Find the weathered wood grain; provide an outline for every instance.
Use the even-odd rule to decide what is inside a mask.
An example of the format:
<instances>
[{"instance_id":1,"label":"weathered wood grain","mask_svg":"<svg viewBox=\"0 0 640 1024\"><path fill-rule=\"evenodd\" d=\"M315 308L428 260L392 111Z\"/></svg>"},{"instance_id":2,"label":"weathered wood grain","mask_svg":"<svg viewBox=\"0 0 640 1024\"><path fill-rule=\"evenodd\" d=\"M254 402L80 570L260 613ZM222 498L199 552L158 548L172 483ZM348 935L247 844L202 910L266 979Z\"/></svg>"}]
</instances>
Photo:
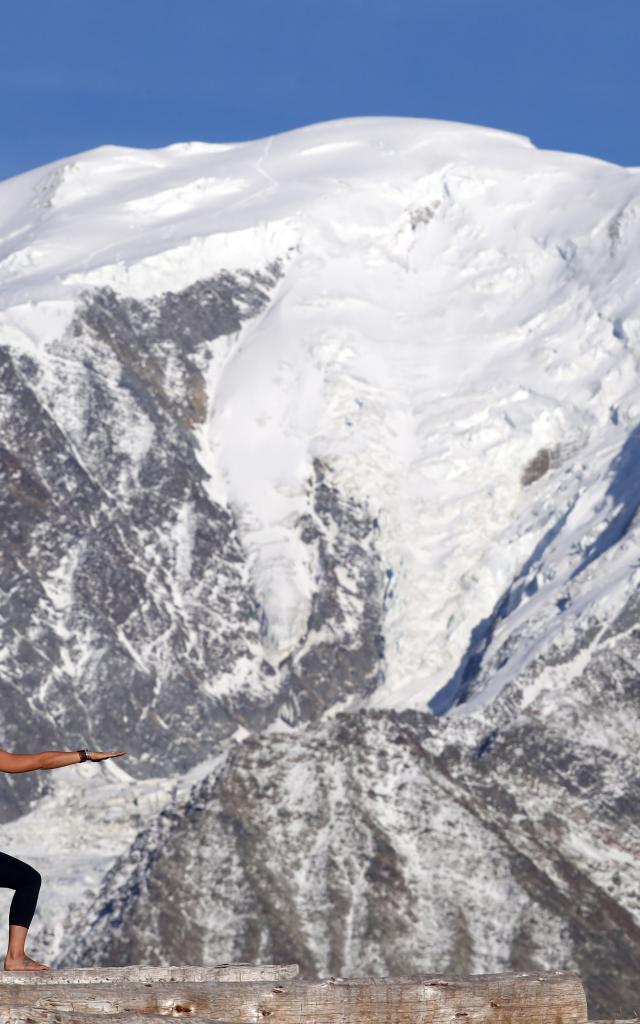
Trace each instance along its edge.
<instances>
[{"instance_id":1,"label":"weathered wood grain","mask_svg":"<svg viewBox=\"0 0 640 1024\"><path fill-rule=\"evenodd\" d=\"M298 964L280 965L225 964L214 966L156 966L134 965L123 967L94 967L63 970L17 972L0 971L0 984L50 985L55 984L118 984L129 982L151 983L166 982L215 982L219 981L234 982L286 981L295 978L299 973Z\"/></svg>"},{"instance_id":2,"label":"weathered wood grain","mask_svg":"<svg viewBox=\"0 0 640 1024\"><path fill-rule=\"evenodd\" d=\"M587 1024L584 990L577 975L561 972L550 973L481 975L464 978L451 977L335 979L311 982L124 982L113 985L76 983L66 986L51 984L0 986L0 1006L29 1006L80 1014L152 1013L179 1016L202 1016L237 1024L324 1024Z\"/></svg>"},{"instance_id":3,"label":"weathered wood grain","mask_svg":"<svg viewBox=\"0 0 640 1024\"><path fill-rule=\"evenodd\" d=\"M141 1013L107 1014L87 1014L29 1007L3 1009L2 1024L166 1024L172 1018L162 1015ZM215 1021L212 1017L198 1017L188 1016L189 1024L228 1024L228 1022Z\"/></svg>"}]
</instances>

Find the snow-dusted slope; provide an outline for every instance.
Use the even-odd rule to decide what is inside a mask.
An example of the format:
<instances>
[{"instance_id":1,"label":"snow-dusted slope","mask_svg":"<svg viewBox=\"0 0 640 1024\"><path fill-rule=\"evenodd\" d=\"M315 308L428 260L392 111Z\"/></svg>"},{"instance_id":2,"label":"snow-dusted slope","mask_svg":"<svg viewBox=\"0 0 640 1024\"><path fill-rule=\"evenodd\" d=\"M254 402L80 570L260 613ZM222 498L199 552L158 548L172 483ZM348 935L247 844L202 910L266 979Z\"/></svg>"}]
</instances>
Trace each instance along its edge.
<instances>
[{"instance_id":1,"label":"snow-dusted slope","mask_svg":"<svg viewBox=\"0 0 640 1024\"><path fill-rule=\"evenodd\" d=\"M139 299L182 289L221 270L262 270L275 258L285 262L284 277L266 311L206 367L208 412L199 434L210 494L233 508L266 620L266 653L274 664L296 648L307 628L316 568L295 525L307 509L313 458L329 460L341 489L369 506L379 525L378 545L388 578L385 683L376 693L377 704L424 705L456 673L472 632L493 610L524 566L535 569L536 607L563 599L565 619L584 606L584 587L569 582L624 497L609 491L612 462L627 440L638 413L636 364L640 325L636 280L640 178L637 173L585 158L537 151L526 139L452 123L376 120L320 125L255 143L231 146L184 145L150 153L106 148L3 184L2 337L12 350L35 355L57 383L51 339L60 334L82 289L100 285ZM535 550L552 529L553 580ZM522 480L548 469L545 480L526 488ZM531 653L520 649L517 668Z\"/></svg>"},{"instance_id":2,"label":"snow-dusted slope","mask_svg":"<svg viewBox=\"0 0 640 1024\"><path fill-rule=\"evenodd\" d=\"M491 731L414 712L362 712L299 728L291 735L248 739L182 801L142 832L108 876L83 920L80 941L69 947L61 962L71 964L79 957L104 963L240 960L295 957L306 975L404 974L431 971L466 973L501 970L578 969L586 985L591 1016L629 1014L637 998L637 961L640 950L638 755L601 749L600 716L604 711L616 727L638 712L616 673L616 687L596 701L588 676L557 700L546 694L516 721ZM578 735L571 719L590 700Z\"/></svg>"},{"instance_id":3,"label":"snow-dusted slope","mask_svg":"<svg viewBox=\"0 0 640 1024\"><path fill-rule=\"evenodd\" d=\"M621 760L598 775L598 796L634 803L626 760L637 735L635 649L639 483L640 173L586 158L539 151L526 139L486 129L432 121L369 119L319 125L258 142L226 146L190 144L149 152L108 147L0 184L0 630L0 726L3 746L127 746L129 774L167 780L217 755L230 737L287 727L343 709L431 709L449 714L443 729L474 767L476 751L509 734L524 749L517 724L528 721L527 758L540 762L547 800L571 793L573 762L557 756L545 775L548 744L535 730L560 710L568 744L580 745L583 707L602 709L601 733L591 724L591 745L604 756L622 731ZM109 860L143 827L141 849L153 848L158 827L135 817L127 779L112 783L116 825L109 853L88 854L86 881L93 888ZM610 854L605 824L582 840L594 862L588 883L611 893L624 850ZM3 779L0 810L9 819L45 789L44 779ZM491 955L474 923L469 964L503 963L516 946ZM612 898L630 943L636 923L632 891ZM73 802L58 789L34 812L33 825ZM535 962L551 958L568 925L546 921L551 944ZM535 833L549 847L558 826L541 810ZM324 965L320 924L309 960ZM474 855L471 847L453 867L463 878ZM585 809L569 800L568 820L581 822ZM309 778L323 771L317 750L309 759ZM356 943L344 953L350 970L360 957ZM500 857L520 857L500 840ZM366 857L366 845L343 856ZM491 781L477 798L491 800Z\"/></svg>"}]
</instances>

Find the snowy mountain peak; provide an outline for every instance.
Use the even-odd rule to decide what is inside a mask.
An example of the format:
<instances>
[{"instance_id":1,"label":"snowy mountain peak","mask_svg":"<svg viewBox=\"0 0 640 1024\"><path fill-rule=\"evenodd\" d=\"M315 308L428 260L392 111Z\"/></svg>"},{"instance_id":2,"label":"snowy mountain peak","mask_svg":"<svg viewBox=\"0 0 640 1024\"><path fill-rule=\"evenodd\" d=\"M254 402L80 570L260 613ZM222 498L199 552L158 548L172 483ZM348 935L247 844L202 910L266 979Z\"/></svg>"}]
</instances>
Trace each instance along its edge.
<instances>
[{"instance_id":1,"label":"snowy mountain peak","mask_svg":"<svg viewBox=\"0 0 640 1024\"><path fill-rule=\"evenodd\" d=\"M265 656L274 665L295 651L307 632L318 566L298 527L307 511L314 459L328 463L342 491L367 507L378 525L377 546L385 578L386 679L373 700L381 704L422 706L449 682L441 707L457 696L480 644L485 661L490 644L483 626L507 600L506 623L491 631L494 646L515 624L535 615L537 634L562 626L603 596L589 591L589 572L577 571L596 534L606 531L622 499L611 475L638 415L637 360L640 337L635 260L639 232L640 180L637 173L587 158L536 150L527 139L492 130L432 121L363 118L314 126L256 142L224 146L187 144L149 152L105 147L4 183L0 271L3 337L12 351L28 355L41 365L41 387L55 371L56 343L86 289L108 287L126 298L144 302L223 272L258 273L278 263L282 277L265 308L241 330L199 357L207 407L195 429L211 498L232 508L263 616ZM526 640L497 676L506 681L533 656ZM611 554L611 580L624 576L630 553ZM153 432L138 416L136 434Z\"/></svg>"}]
</instances>

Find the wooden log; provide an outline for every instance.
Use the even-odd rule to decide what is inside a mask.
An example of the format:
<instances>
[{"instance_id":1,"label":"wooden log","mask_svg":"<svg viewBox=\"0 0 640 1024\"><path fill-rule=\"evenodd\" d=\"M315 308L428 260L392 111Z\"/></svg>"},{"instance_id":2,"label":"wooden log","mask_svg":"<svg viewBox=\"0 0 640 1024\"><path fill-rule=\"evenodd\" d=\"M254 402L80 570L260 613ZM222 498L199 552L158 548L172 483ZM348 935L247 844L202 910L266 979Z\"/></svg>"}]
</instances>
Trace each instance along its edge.
<instances>
[{"instance_id":1,"label":"wooden log","mask_svg":"<svg viewBox=\"0 0 640 1024\"><path fill-rule=\"evenodd\" d=\"M116 1014L87 1014L30 1007L17 1007L3 1011L2 1024L166 1024L171 1019L165 1015L132 1013ZM228 1024L228 1022L215 1021L212 1017L196 1017L188 1016L189 1024Z\"/></svg>"},{"instance_id":2,"label":"wooden log","mask_svg":"<svg viewBox=\"0 0 640 1024\"><path fill-rule=\"evenodd\" d=\"M156 984L160 982L236 982L285 981L295 978L299 973L299 966L294 963L283 965L257 965L240 963L211 966L156 966L134 965L123 967L94 967L63 970L17 972L0 971L0 984L50 985L55 984L95 984L133 982Z\"/></svg>"},{"instance_id":3,"label":"wooden log","mask_svg":"<svg viewBox=\"0 0 640 1024\"><path fill-rule=\"evenodd\" d=\"M451 977L330 979L314 982L161 982L153 983L129 982L113 985L78 983L66 986L51 984L0 986L0 1005L16 1008L30 1006L79 1014L151 1013L178 1016L199 1016L239 1024L292 1024L551 1024L587 1024L586 998L578 975L562 972L546 973L481 975L464 978Z\"/></svg>"}]
</instances>

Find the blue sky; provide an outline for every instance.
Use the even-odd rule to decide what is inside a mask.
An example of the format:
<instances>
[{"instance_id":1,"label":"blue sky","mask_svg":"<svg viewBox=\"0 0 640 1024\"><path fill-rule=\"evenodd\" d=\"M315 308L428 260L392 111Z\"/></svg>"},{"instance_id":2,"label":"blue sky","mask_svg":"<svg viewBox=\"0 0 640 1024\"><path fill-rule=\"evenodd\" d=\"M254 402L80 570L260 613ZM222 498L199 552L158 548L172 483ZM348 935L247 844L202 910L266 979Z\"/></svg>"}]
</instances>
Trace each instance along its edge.
<instances>
[{"instance_id":1,"label":"blue sky","mask_svg":"<svg viewBox=\"0 0 640 1024\"><path fill-rule=\"evenodd\" d=\"M226 141L258 137L316 121L355 115L406 115L443 118L488 125L527 134L538 146L578 151L629 165L640 165L639 103L640 99L640 0L299 0L21 0L3 0L0 36L0 178L75 152L107 143L148 147L188 140Z\"/></svg>"}]
</instances>

